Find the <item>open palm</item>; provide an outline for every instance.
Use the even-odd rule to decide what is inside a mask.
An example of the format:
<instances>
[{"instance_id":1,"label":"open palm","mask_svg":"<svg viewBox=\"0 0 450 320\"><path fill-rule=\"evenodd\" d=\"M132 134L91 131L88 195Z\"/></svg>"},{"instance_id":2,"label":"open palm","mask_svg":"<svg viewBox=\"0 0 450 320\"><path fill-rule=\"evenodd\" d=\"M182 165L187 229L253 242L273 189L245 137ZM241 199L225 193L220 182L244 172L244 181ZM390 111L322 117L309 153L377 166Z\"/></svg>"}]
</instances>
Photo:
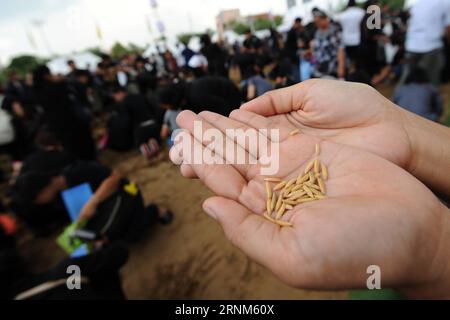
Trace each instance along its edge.
<instances>
[{"instance_id":1,"label":"open palm","mask_svg":"<svg viewBox=\"0 0 450 320\"><path fill-rule=\"evenodd\" d=\"M321 151L320 158L329 168L329 178L326 183L328 199L305 203L288 212L283 219L292 223L293 228L281 228L263 218L266 200L264 181L260 173L260 165L226 165L182 164L182 171L191 170L217 195L204 203L205 210L221 224L228 238L254 260L267 267L288 284L302 288L323 289L358 288L365 286L367 277L366 270L369 265L377 265L382 269L382 285L397 286L427 283L439 275L441 262L435 259L439 245L443 216L442 206L431 192L412 176L388 161L365 151L305 134L290 137L287 129L281 129L280 152L280 170L276 176L283 179L295 178L313 156L315 143L320 143ZM225 133L225 129L238 128L248 129L248 123L254 123L258 129L267 119L261 116L250 114L240 122L207 112L196 115L191 112L183 112L178 119L180 126L192 134L191 139L195 139L193 128L194 121L203 121L203 129L216 128ZM183 157L183 152L176 147L171 152L171 158ZM253 155L246 145L236 145Z\"/></svg>"},{"instance_id":2,"label":"open palm","mask_svg":"<svg viewBox=\"0 0 450 320\"><path fill-rule=\"evenodd\" d=\"M248 111L265 116L273 126L288 128L296 127L301 129L305 133L362 149L380 156L406 169L411 159L411 150L409 138L402 124L401 109L393 104L374 89L366 85L339 81L314 79L307 81L295 86L270 92L246 104L231 114L230 118L240 121L248 119Z\"/></svg>"}]
</instances>

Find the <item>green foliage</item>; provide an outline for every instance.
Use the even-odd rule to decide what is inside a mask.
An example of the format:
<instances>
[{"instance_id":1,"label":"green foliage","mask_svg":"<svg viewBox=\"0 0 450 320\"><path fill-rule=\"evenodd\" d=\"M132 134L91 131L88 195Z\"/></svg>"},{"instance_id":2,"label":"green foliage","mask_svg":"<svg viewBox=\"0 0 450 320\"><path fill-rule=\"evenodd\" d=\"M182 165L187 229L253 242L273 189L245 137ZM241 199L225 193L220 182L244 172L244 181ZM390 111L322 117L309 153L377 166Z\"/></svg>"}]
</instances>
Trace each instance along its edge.
<instances>
[{"instance_id":1,"label":"green foliage","mask_svg":"<svg viewBox=\"0 0 450 320\"><path fill-rule=\"evenodd\" d=\"M100 57L104 52L103 51L100 47L91 47L93 48L88 48L87 51L96 55Z\"/></svg>"},{"instance_id":2,"label":"green foliage","mask_svg":"<svg viewBox=\"0 0 450 320\"><path fill-rule=\"evenodd\" d=\"M388 4L392 9L402 9L404 7L405 1L406 0L382 0L379 2L383 5L384 5Z\"/></svg>"},{"instance_id":3,"label":"green foliage","mask_svg":"<svg viewBox=\"0 0 450 320\"><path fill-rule=\"evenodd\" d=\"M129 42L128 47L129 52L137 54L142 54L145 50L145 48L138 45L134 43L130 43Z\"/></svg>"},{"instance_id":4,"label":"green foliage","mask_svg":"<svg viewBox=\"0 0 450 320\"><path fill-rule=\"evenodd\" d=\"M245 33L249 28L249 26L248 25L238 21L234 21L230 23L229 28L235 32L236 34L241 35Z\"/></svg>"},{"instance_id":5,"label":"green foliage","mask_svg":"<svg viewBox=\"0 0 450 320\"><path fill-rule=\"evenodd\" d=\"M6 67L7 71L14 71L23 76L27 73L31 71L44 61L34 56L28 55L19 55L21 56L14 57L11 61L7 68Z\"/></svg>"},{"instance_id":6,"label":"green foliage","mask_svg":"<svg viewBox=\"0 0 450 320\"><path fill-rule=\"evenodd\" d=\"M125 55L129 53L128 49L119 42L116 42L111 49L111 54L112 58L116 59L120 58Z\"/></svg>"}]
</instances>

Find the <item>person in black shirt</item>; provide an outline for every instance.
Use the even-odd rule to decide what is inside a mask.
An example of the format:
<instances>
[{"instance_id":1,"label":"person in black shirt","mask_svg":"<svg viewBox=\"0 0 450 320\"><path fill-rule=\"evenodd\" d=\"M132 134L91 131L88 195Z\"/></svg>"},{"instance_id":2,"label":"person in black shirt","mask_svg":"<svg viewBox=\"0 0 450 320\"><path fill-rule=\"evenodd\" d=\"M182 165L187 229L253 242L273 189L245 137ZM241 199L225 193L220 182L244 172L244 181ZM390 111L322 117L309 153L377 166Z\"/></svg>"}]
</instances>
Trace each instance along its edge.
<instances>
[{"instance_id":1,"label":"person in black shirt","mask_svg":"<svg viewBox=\"0 0 450 320\"><path fill-rule=\"evenodd\" d=\"M39 205L47 205L59 199L59 194L63 191L88 182L94 193L79 213L78 222L80 226L87 224L84 228L97 234L99 238L109 242L117 240L123 240L129 242L135 242L143 235L149 225L157 220L163 223L170 223L173 214L166 209L152 204L145 208L142 196L136 185L123 178L121 174L95 162L79 161L55 173L30 172L19 176L16 185L16 194L22 201Z\"/></svg>"},{"instance_id":2,"label":"person in black shirt","mask_svg":"<svg viewBox=\"0 0 450 320\"><path fill-rule=\"evenodd\" d=\"M128 250L124 245L117 243L82 257L65 259L56 266L44 272L36 274L29 272L26 263L15 248L0 250L0 299L33 300L124 300L125 296L122 289L119 271L128 260ZM79 266L81 273L81 289L68 290L67 281L70 275L66 272L71 265Z\"/></svg>"}]
</instances>

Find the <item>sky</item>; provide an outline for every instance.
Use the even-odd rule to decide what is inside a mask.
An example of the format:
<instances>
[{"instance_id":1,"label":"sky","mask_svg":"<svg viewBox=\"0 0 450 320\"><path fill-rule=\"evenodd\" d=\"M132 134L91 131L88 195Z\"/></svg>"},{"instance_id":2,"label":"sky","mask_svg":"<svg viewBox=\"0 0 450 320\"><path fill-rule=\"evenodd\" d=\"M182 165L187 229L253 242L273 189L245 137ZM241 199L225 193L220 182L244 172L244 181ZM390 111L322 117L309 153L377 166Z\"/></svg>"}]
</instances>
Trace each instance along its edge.
<instances>
[{"instance_id":1,"label":"sky","mask_svg":"<svg viewBox=\"0 0 450 320\"><path fill-rule=\"evenodd\" d=\"M100 46L105 49L109 49L114 42L119 41L125 44L132 42L142 45L151 42L153 36L158 36L157 19L151 7L150 0L0 0L0 64L4 65L8 63L11 57L18 54L27 53L43 56L48 56L52 54L65 54L82 50L87 47ZM164 23L167 35L174 36L179 33L192 31L200 32L215 27L215 18L221 9L239 8L242 15L271 11L276 14L283 14L286 10L286 0L158 0L158 15ZM102 42L97 38L96 25L100 28L103 38ZM148 29L146 20L149 19L153 34ZM35 21L42 21L42 27L36 27Z\"/></svg>"}]
</instances>

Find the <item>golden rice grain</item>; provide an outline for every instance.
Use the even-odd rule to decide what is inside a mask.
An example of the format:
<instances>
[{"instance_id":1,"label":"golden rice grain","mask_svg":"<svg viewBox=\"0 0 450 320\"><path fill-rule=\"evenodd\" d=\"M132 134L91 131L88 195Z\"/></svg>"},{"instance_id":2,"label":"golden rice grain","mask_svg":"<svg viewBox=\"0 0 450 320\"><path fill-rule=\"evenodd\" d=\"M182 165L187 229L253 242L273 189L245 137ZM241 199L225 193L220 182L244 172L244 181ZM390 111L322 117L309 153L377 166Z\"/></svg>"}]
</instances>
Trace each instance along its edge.
<instances>
[{"instance_id":1,"label":"golden rice grain","mask_svg":"<svg viewBox=\"0 0 450 320\"><path fill-rule=\"evenodd\" d=\"M313 159L312 161L308 163L305 169L304 173L307 174L313 167L315 162Z\"/></svg>"},{"instance_id":2,"label":"golden rice grain","mask_svg":"<svg viewBox=\"0 0 450 320\"><path fill-rule=\"evenodd\" d=\"M321 195L316 195L315 198L319 200L327 199L327 196Z\"/></svg>"},{"instance_id":3,"label":"golden rice grain","mask_svg":"<svg viewBox=\"0 0 450 320\"><path fill-rule=\"evenodd\" d=\"M266 189L267 199L270 201L272 198L272 188L270 182L266 182Z\"/></svg>"},{"instance_id":4,"label":"golden rice grain","mask_svg":"<svg viewBox=\"0 0 450 320\"><path fill-rule=\"evenodd\" d=\"M300 129L294 129L294 130L290 132L290 136L293 136L299 134L301 132Z\"/></svg>"},{"instance_id":5,"label":"golden rice grain","mask_svg":"<svg viewBox=\"0 0 450 320\"><path fill-rule=\"evenodd\" d=\"M307 173L305 174L300 174L297 179L296 184L298 185L302 183L303 183L309 179L309 174Z\"/></svg>"},{"instance_id":6,"label":"golden rice grain","mask_svg":"<svg viewBox=\"0 0 450 320\"><path fill-rule=\"evenodd\" d=\"M267 213L269 216L272 215L271 200L272 199L267 199L266 205Z\"/></svg>"},{"instance_id":7,"label":"golden rice grain","mask_svg":"<svg viewBox=\"0 0 450 320\"><path fill-rule=\"evenodd\" d=\"M265 212L264 216L266 219L274 223L276 223L275 219L274 219L266 213Z\"/></svg>"},{"instance_id":8,"label":"golden rice grain","mask_svg":"<svg viewBox=\"0 0 450 320\"><path fill-rule=\"evenodd\" d=\"M316 177L310 170L309 175L309 183L314 184L316 179Z\"/></svg>"},{"instance_id":9,"label":"golden rice grain","mask_svg":"<svg viewBox=\"0 0 450 320\"><path fill-rule=\"evenodd\" d=\"M277 200L277 195L274 193L273 193L271 201L271 209L272 213L275 208Z\"/></svg>"},{"instance_id":10,"label":"golden rice grain","mask_svg":"<svg viewBox=\"0 0 450 320\"><path fill-rule=\"evenodd\" d=\"M314 173L318 174L320 171L320 163L318 159L315 159L314 162Z\"/></svg>"},{"instance_id":11,"label":"golden rice grain","mask_svg":"<svg viewBox=\"0 0 450 320\"><path fill-rule=\"evenodd\" d=\"M320 147L318 143L316 143L315 148L315 153L317 157L320 153Z\"/></svg>"},{"instance_id":12,"label":"golden rice grain","mask_svg":"<svg viewBox=\"0 0 450 320\"><path fill-rule=\"evenodd\" d=\"M296 204L300 204L302 203L316 201L316 199L312 198L304 198L300 199L296 201L298 203Z\"/></svg>"},{"instance_id":13,"label":"golden rice grain","mask_svg":"<svg viewBox=\"0 0 450 320\"><path fill-rule=\"evenodd\" d=\"M293 205L288 204L285 202L286 211L287 210L292 210L294 208Z\"/></svg>"},{"instance_id":14,"label":"golden rice grain","mask_svg":"<svg viewBox=\"0 0 450 320\"><path fill-rule=\"evenodd\" d=\"M297 201L292 200L288 199L282 201L287 205L296 206L298 204Z\"/></svg>"},{"instance_id":15,"label":"golden rice grain","mask_svg":"<svg viewBox=\"0 0 450 320\"><path fill-rule=\"evenodd\" d=\"M326 190L325 185L322 179L320 178L318 178L318 182L320 189L320 190L324 195L326 192Z\"/></svg>"},{"instance_id":16,"label":"golden rice grain","mask_svg":"<svg viewBox=\"0 0 450 320\"><path fill-rule=\"evenodd\" d=\"M285 187L286 189L292 186L296 183L296 179L292 179L290 180L289 180Z\"/></svg>"},{"instance_id":17,"label":"golden rice grain","mask_svg":"<svg viewBox=\"0 0 450 320\"><path fill-rule=\"evenodd\" d=\"M314 195L308 186L304 185L303 188L303 189L310 198L313 198L314 196Z\"/></svg>"},{"instance_id":18,"label":"golden rice grain","mask_svg":"<svg viewBox=\"0 0 450 320\"><path fill-rule=\"evenodd\" d=\"M280 208L277 212L276 218L274 219L278 220L282 217L285 212L286 208L286 204L284 203L283 202Z\"/></svg>"},{"instance_id":19,"label":"golden rice grain","mask_svg":"<svg viewBox=\"0 0 450 320\"><path fill-rule=\"evenodd\" d=\"M285 187L285 186L287 182L288 181L282 181L274 187L273 191L278 191Z\"/></svg>"},{"instance_id":20,"label":"golden rice grain","mask_svg":"<svg viewBox=\"0 0 450 320\"><path fill-rule=\"evenodd\" d=\"M320 190L320 188L317 184L313 184L309 182L305 182L304 185L308 186L311 190L312 189Z\"/></svg>"},{"instance_id":21,"label":"golden rice grain","mask_svg":"<svg viewBox=\"0 0 450 320\"><path fill-rule=\"evenodd\" d=\"M302 189L302 184L297 184L292 188L291 193L295 192L301 189Z\"/></svg>"},{"instance_id":22,"label":"golden rice grain","mask_svg":"<svg viewBox=\"0 0 450 320\"><path fill-rule=\"evenodd\" d=\"M328 178L328 170L326 166L322 163L321 165L321 169L323 180L327 180Z\"/></svg>"},{"instance_id":23,"label":"golden rice grain","mask_svg":"<svg viewBox=\"0 0 450 320\"><path fill-rule=\"evenodd\" d=\"M275 208L275 211L278 211L281 207L283 198L284 197L280 194L277 201Z\"/></svg>"}]
</instances>

